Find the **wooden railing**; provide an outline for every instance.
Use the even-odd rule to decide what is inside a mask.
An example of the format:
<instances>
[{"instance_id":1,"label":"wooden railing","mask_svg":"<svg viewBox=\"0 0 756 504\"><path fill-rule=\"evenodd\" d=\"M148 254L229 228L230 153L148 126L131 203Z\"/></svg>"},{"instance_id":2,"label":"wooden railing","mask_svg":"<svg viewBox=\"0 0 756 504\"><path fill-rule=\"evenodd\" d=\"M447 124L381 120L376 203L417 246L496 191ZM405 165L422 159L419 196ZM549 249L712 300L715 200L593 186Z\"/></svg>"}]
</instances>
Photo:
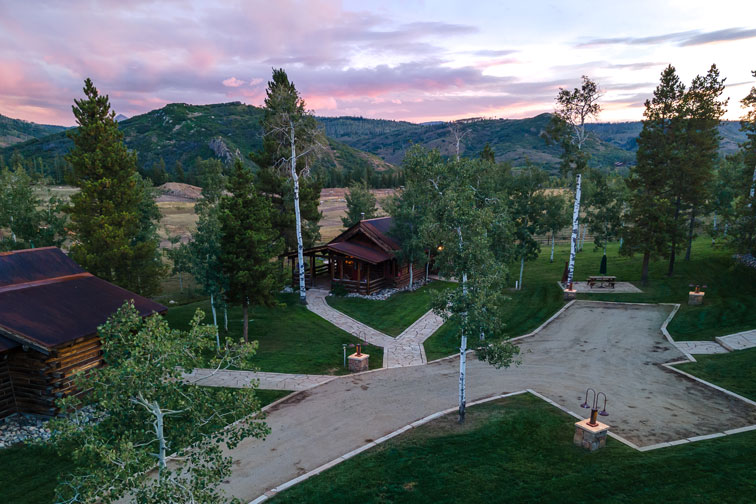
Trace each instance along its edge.
<instances>
[{"instance_id":1,"label":"wooden railing","mask_svg":"<svg viewBox=\"0 0 756 504\"><path fill-rule=\"evenodd\" d=\"M329 266L326 264L321 264L315 266L315 278L325 276L329 275ZM306 287L313 287L313 280L310 269L306 267L305 272L305 283ZM295 269L292 278L292 282L294 286L298 285L299 279L299 273L298 269Z\"/></svg>"},{"instance_id":2,"label":"wooden railing","mask_svg":"<svg viewBox=\"0 0 756 504\"><path fill-rule=\"evenodd\" d=\"M355 280L343 280L333 279L332 284L339 284L345 287L348 291L363 294L369 294L381 289L386 286L387 282L385 277L377 279L371 279L368 292L368 284L366 280L362 280L358 282Z\"/></svg>"}]
</instances>

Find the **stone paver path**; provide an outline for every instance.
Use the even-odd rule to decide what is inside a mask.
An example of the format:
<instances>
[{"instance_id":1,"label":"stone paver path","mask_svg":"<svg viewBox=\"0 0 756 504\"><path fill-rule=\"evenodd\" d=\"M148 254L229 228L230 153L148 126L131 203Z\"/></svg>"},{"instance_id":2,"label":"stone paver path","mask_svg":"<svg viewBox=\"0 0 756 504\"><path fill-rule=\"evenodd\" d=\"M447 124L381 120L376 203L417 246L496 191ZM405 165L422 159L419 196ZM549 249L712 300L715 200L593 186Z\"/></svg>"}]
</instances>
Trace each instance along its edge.
<instances>
[{"instance_id":1,"label":"stone paver path","mask_svg":"<svg viewBox=\"0 0 756 504\"><path fill-rule=\"evenodd\" d=\"M682 350L692 355L703 355L727 353L729 351L718 343L711 341L676 341L675 344Z\"/></svg>"},{"instance_id":2,"label":"stone paver path","mask_svg":"<svg viewBox=\"0 0 756 504\"><path fill-rule=\"evenodd\" d=\"M716 341L729 350L741 350L756 347L756 330L751 330L715 338Z\"/></svg>"},{"instance_id":3,"label":"stone paver path","mask_svg":"<svg viewBox=\"0 0 756 504\"><path fill-rule=\"evenodd\" d=\"M577 301L534 336L520 340L522 364L508 369L496 369L476 359L468 359L468 401L530 388L572 412L585 413L580 407L586 387L592 386L607 393L609 417L605 419L613 432L639 446L646 446L723 432L756 424L756 406L689 378L667 367L666 363L685 360L685 356L664 337L659 329L671 311L670 306L624 304ZM457 401L458 359L454 357L422 366L401 367L339 377L299 393L268 409L266 421L273 430L266 440L247 439L228 453L234 458L233 473L224 487L230 494L248 502L268 490L346 454L430 414L455 406ZM565 432L565 440L569 441L573 433Z\"/></svg>"},{"instance_id":4,"label":"stone paver path","mask_svg":"<svg viewBox=\"0 0 756 504\"><path fill-rule=\"evenodd\" d=\"M195 383L199 385L215 387L244 388L249 387L253 380L259 380L259 389L265 389L299 391L308 389L334 379L335 376L260 372L233 370L218 370L197 368L192 373L184 374L184 380L189 383Z\"/></svg>"},{"instance_id":5,"label":"stone paver path","mask_svg":"<svg viewBox=\"0 0 756 504\"><path fill-rule=\"evenodd\" d=\"M430 311L426 313L398 336L394 338L372 328L331 307L326 301L328 291L317 289L309 289L307 293L307 305L310 310L345 331L373 345L383 347L384 351L383 360L383 367L392 368L426 364L425 352L422 343L436 331L443 323L443 319Z\"/></svg>"}]
</instances>

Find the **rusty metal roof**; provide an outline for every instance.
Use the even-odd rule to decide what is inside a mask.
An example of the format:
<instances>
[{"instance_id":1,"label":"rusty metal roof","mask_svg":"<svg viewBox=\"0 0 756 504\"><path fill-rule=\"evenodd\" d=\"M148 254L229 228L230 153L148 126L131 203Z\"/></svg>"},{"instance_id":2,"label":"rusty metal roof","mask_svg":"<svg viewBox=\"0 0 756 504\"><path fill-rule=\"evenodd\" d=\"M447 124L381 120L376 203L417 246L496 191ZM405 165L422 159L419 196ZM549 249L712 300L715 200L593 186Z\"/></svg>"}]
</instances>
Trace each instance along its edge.
<instances>
[{"instance_id":1,"label":"rusty metal roof","mask_svg":"<svg viewBox=\"0 0 756 504\"><path fill-rule=\"evenodd\" d=\"M328 249L344 254L355 257L356 258L373 264L377 264L391 259L391 256L379 249L369 247L352 242L347 241L329 244Z\"/></svg>"},{"instance_id":2,"label":"rusty metal roof","mask_svg":"<svg viewBox=\"0 0 756 504\"><path fill-rule=\"evenodd\" d=\"M7 285L44 280L52 278L76 274L86 272L57 247L44 247L46 248L29 249L0 253L0 287Z\"/></svg>"},{"instance_id":3,"label":"rusty metal roof","mask_svg":"<svg viewBox=\"0 0 756 504\"><path fill-rule=\"evenodd\" d=\"M59 254L51 253L51 249L36 249L22 254L11 254L0 256L0 271L13 271L13 278L21 280L12 284L0 285L0 333L18 343L28 344L44 351L63 345L79 338L96 334L97 328L126 301L133 300L136 308L143 317L155 312L162 313L168 309L164 306L86 273L57 248ZM19 265L30 265L30 271L24 273ZM56 276L40 278L45 271ZM45 265L41 263L50 259L53 264ZM9 278L10 274L4 277L0 272L0 278ZM16 260L19 256L23 257L22 261ZM11 268L4 268L10 262ZM76 273L68 273L77 269Z\"/></svg>"}]
</instances>

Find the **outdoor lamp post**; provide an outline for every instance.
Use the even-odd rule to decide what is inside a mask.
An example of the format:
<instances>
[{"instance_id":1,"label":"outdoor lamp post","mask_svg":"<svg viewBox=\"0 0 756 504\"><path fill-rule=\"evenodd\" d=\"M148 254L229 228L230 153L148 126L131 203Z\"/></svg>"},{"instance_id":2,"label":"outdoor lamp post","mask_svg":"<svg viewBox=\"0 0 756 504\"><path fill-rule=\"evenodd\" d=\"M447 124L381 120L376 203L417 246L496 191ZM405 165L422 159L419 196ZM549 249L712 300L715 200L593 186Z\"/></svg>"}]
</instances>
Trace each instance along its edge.
<instances>
[{"instance_id":1,"label":"outdoor lamp post","mask_svg":"<svg viewBox=\"0 0 756 504\"><path fill-rule=\"evenodd\" d=\"M590 408L591 412L590 419L587 425L594 427L598 425L597 416L608 416L606 409L607 398L605 393L601 392L597 392L593 389L589 387L586 391L584 401L581 405L581 407L586 409ZM599 397L603 395L604 399L603 408L599 413L598 408ZM588 400L589 391L593 393L592 405Z\"/></svg>"}]
</instances>

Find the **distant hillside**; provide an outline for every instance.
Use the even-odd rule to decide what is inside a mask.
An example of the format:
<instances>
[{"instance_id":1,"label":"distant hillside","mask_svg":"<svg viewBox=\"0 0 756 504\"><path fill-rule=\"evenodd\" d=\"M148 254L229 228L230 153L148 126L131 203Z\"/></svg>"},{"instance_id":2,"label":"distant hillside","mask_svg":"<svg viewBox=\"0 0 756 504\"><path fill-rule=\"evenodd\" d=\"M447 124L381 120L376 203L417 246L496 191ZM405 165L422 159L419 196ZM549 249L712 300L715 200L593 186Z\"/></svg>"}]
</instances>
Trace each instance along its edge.
<instances>
[{"instance_id":1,"label":"distant hillside","mask_svg":"<svg viewBox=\"0 0 756 504\"><path fill-rule=\"evenodd\" d=\"M588 130L604 141L620 148L634 152L637 150L637 138L642 128L642 124L639 120L635 122L607 123L588 124ZM734 153L739 149L738 144L745 141L745 134L739 130L741 124L737 121L723 121L720 126L720 133L721 137L720 148L720 153L726 155Z\"/></svg>"},{"instance_id":2,"label":"distant hillside","mask_svg":"<svg viewBox=\"0 0 756 504\"><path fill-rule=\"evenodd\" d=\"M67 129L62 126L46 125L38 124L18 119L9 118L0 114L0 147L7 147L30 139L43 137Z\"/></svg>"},{"instance_id":3,"label":"distant hillside","mask_svg":"<svg viewBox=\"0 0 756 504\"><path fill-rule=\"evenodd\" d=\"M190 175L197 158L218 158L229 164L237 158L252 166L247 154L261 148L262 141L260 123L263 109L236 102L208 105L171 104L159 109L123 120L118 124L123 132L126 145L137 152L140 168L147 173L162 159L170 176L174 175L176 162L181 161L185 172ZM363 178L366 174L375 185L380 185L381 172L393 171L393 166L374 155L360 151L341 142L329 139L328 151L312 170L324 175L327 184L342 184L354 178ZM72 143L64 131L44 137L31 140L0 150L0 154L7 158L16 150L27 159L40 159L43 163L51 165L71 148Z\"/></svg>"},{"instance_id":4,"label":"distant hillside","mask_svg":"<svg viewBox=\"0 0 756 504\"><path fill-rule=\"evenodd\" d=\"M438 149L443 155L453 155L455 151L455 140L446 123L434 123L416 124L398 121L375 120L352 117L320 118L329 136L361 150L377 154L390 163L399 164L409 146L416 144ZM527 160L554 169L558 166L560 150L557 146L546 144L542 135L550 119L550 114L542 114L533 118L513 120L496 120L480 119L463 121L459 128L466 133L461 142L460 150L463 155L470 157L477 156L488 142L499 161L509 161L516 166L524 165ZM634 162L634 154L623 148L600 140L589 141L593 165L608 166L616 162L629 163Z\"/></svg>"},{"instance_id":5,"label":"distant hillside","mask_svg":"<svg viewBox=\"0 0 756 504\"><path fill-rule=\"evenodd\" d=\"M362 150L376 154L392 164L400 164L407 149L415 143L430 148L437 148L442 154L451 155L455 152L455 141L446 123L438 122L418 124L400 121L366 119L359 117L320 118L330 137ZM540 136L550 119L550 114L542 114L533 118L514 120L466 120L459 127L467 132L461 142L461 152L467 156L477 156L487 142L494 150L497 160L510 161L516 166L524 164L526 159L553 168L558 167L560 150L555 146L548 146ZM587 129L595 135L588 145L594 166L610 166L616 163L634 164L637 147L637 137L643 125L639 122L589 124ZM721 151L725 155L737 151L739 142L744 141L745 137L739 130L739 122L728 121L723 123L720 130L722 136Z\"/></svg>"}]
</instances>

